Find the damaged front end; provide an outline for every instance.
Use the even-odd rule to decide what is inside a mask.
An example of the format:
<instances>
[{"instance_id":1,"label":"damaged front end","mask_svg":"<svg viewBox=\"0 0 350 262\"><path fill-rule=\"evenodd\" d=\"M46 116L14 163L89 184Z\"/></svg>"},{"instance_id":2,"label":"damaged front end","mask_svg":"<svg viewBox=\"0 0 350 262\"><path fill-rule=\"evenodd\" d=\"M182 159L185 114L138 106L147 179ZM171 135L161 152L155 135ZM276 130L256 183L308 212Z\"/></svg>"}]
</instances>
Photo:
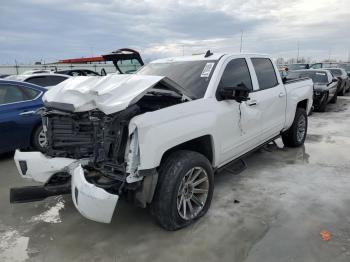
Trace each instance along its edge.
<instances>
[{"instance_id":1,"label":"damaged front end","mask_svg":"<svg viewBox=\"0 0 350 262\"><path fill-rule=\"evenodd\" d=\"M22 177L45 183L39 188L11 189L11 202L26 202L40 200L56 194L71 193L73 201L80 213L87 218L100 222L110 223L116 205L119 198L123 198L134 202L143 207L150 203L152 199L157 180L156 170L138 170L140 159L140 154L137 128L129 129L131 119L139 115L187 101L178 94L167 91L164 83L156 83L161 89L157 91L153 89L146 93L133 100L133 104L126 105L124 109L113 113L106 113L97 107L86 111L77 110L61 102L45 101L46 107L41 110L44 130L46 134L47 142L44 152L26 152L16 151L15 160L18 170ZM90 99L89 106L97 103Z\"/></svg>"}]
</instances>

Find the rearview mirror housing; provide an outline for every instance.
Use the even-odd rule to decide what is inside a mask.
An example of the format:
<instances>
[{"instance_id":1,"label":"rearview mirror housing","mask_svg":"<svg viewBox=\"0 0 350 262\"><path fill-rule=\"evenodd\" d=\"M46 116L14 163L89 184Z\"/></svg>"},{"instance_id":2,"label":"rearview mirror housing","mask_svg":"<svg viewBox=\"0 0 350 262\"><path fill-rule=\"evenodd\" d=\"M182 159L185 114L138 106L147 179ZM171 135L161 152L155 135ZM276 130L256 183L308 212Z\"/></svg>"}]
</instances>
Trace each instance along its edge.
<instances>
[{"instance_id":1,"label":"rearview mirror housing","mask_svg":"<svg viewBox=\"0 0 350 262\"><path fill-rule=\"evenodd\" d=\"M249 94L251 90L242 83L234 87L226 87L220 86L218 90L218 99L219 101L224 100L234 100L238 102L239 103L249 100Z\"/></svg>"}]
</instances>

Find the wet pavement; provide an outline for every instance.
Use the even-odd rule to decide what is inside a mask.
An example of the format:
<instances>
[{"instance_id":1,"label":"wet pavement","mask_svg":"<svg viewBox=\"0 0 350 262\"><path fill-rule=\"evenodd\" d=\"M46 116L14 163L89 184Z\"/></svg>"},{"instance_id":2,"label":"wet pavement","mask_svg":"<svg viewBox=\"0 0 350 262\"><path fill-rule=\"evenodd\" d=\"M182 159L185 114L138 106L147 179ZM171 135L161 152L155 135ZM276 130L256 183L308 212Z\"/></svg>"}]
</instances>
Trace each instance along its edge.
<instances>
[{"instance_id":1,"label":"wet pavement","mask_svg":"<svg viewBox=\"0 0 350 262\"><path fill-rule=\"evenodd\" d=\"M32 184L23 180L18 176L11 154L0 157L0 261L60 261L244 261L251 262L318 261L350 261L350 96L339 97L336 105L329 105L326 113L314 113L309 119L309 130L305 146L293 149L285 149L280 139L267 147L254 153L246 159L249 168L238 174L222 173L215 177L215 189L212 205L207 215L195 224L185 229L175 232L167 232L157 226L147 210L135 207L123 202L119 203L111 224L100 224L83 218L75 208L69 196L50 198L44 201L26 204L9 205L8 188ZM329 241L322 240L320 234L322 230L330 231L331 237Z\"/></svg>"}]
</instances>

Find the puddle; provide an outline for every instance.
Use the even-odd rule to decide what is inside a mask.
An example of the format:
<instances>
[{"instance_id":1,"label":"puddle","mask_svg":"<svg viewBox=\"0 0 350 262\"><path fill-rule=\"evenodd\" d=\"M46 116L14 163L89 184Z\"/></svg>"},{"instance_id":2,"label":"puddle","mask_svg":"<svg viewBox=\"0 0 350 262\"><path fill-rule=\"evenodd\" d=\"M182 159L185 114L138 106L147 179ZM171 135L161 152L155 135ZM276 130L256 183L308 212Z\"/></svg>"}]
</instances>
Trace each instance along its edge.
<instances>
[{"instance_id":1,"label":"puddle","mask_svg":"<svg viewBox=\"0 0 350 262\"><path fill-rule=\"evenodd\" d=\"M64 208L65 204L64 200L61 198L60 198L58 203L50 208L50 209L46 211L39 215L32 217L30 221L32 222L43 221L41 222L52 223L61 223L62 221L59 214L60 210Z\"/></svg>"},{"instance_id":2,"label":"puddle","mask_svg":"<svg viewBox=\"0 0 350 262\"><path fill-rule=\"evenodd\" d=\"M29 240L29 237L25 237L19 234L19 232L11 229L0 233L0 261L22 262L28 259L29 257L27 251L28 244Z\"/></svg>"}]
</instances>

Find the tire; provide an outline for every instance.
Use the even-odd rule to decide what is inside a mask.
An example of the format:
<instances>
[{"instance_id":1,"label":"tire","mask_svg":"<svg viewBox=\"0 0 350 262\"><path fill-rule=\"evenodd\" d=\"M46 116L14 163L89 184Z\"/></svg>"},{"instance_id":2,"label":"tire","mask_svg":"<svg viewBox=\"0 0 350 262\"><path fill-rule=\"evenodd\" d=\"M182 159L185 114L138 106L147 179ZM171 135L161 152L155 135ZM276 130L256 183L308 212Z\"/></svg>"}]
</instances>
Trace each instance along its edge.
<instances>
[{"instance_id":1,"label":"tire","mask_svg":"<svg viewBox=\"0 0 350 262\"><path fill-rule=\"evenodd\" d=\"M338 96L337 92L336 92L332 99L331 98L330 103L335 104L336 104L337 100L337 96Z\"/></svg>"},{"instance_id":2,"label":"tire","mask_svg":"<svg viewBox=\"0 0 350 262\"><path fill-rule=\"evenodd\" d=\"M210 206L214 190L213 169L207 158L196 152L184 150L180 150L173 153L162 163L159 172L159 176L155 194L151 206L151 213L159 225L165 229L171 231L177 230L187 226L206 214ZM193 187L189 186L191 185L190 177L194 179L194 183L200 183ZM192 216L186 211L190 209L191 204L193 212ZM193 193L193 189L197 190L197 193ZM188 181L188 187L184 182ZM178 210L178 204L180 208Z\"/></svg>"},{"instance_id":3,"label":"tire","mask_svg":"<svg viewBox=\"0 0 350 262\"><path fill-rule=\"evenodd\" d=\"M340 96L344 96L346 92L345 89L345 87L346 89L345 84L342 89L339 93Z\"/></svg>"},{"instance_id":4,"label":"tire","mask_svg":"<svg viewBox=\"0 0 350 262\"><path fill-rule=\"evenodd\" d=\"M321 104L318 106L318 110L317 111L321 112L325 112L327 105L328 101L329 93L327 93L326 92L325 97Z\"/></svg>"},{"instance_id":5,"label":"tire","mask_svg":"<svg viewBox=\"0 0 350 262\"><path fill-rule=\"evenodd\" d=\"M43 153L46 142L46 137L44 138L42 137L46 135L43 133L43 129L42 125L39 125L34 131L32 137L32 143L33 149L39 151Z\"/></svg>"},{"instance_id":6,"label":"tire","mask_svg":"<svg viewBox=\"0 0 350 262\"><path fill-rule=\"evenodd\" d=\"M308 124L308 120L307 115L305 109L301 108L297 108L294 120L292 125L286 132L282 134L282 138L283 142L286 147L298 147L304 144L305 139L306 137Z\"/></svg>"}]
</instances>

